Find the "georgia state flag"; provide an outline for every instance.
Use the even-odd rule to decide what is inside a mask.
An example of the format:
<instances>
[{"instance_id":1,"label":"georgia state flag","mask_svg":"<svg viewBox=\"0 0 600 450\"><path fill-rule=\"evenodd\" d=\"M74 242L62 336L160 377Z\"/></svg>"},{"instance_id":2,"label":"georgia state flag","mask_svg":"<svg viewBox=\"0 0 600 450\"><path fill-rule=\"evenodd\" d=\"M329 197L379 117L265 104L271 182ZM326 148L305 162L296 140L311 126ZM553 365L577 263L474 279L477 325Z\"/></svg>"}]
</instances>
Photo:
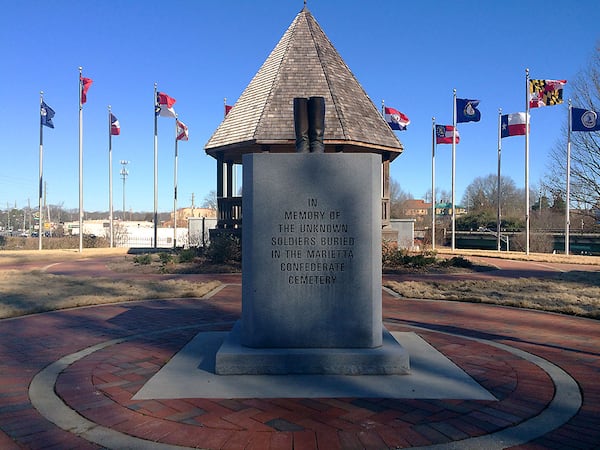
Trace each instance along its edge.
<instances>
[{"instance_id":1,"label":"georgia state flag","mask_svg":"<svg viewBox=\"0 0 600 450\"><path fill-rule=\"evenodd\" d=\"M401 131L406 130L407 126L410 122L409 118L404 114L393 108L385 107L384 110L385 119L389 125L393 130L399 130Z\"/></svg>"}]
</instances>

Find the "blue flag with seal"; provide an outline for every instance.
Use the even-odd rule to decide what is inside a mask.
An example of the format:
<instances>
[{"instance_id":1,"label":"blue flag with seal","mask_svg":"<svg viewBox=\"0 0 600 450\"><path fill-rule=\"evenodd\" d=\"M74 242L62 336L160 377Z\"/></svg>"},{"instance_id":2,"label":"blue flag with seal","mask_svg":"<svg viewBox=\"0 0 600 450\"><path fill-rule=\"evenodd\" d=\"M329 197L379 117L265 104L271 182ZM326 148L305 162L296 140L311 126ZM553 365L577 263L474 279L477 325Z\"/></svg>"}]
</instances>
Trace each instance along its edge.
<instances>
[{"instance_id":1,"label":"blue flag with seal","mask_svg":"<svg viewBox=\"0 0 600 450\"><path fill-rule=\"evenodd\" d=\"M54 110L47 105L43 100L40 108L41 124L50 128L54 128L54 125L52 120L55 114Z\"/></svg>"},{"instance_id":2,"label":"blue flag with seal","mask_svg":"<svg viewBox=\"0 0 600 450\"><path fill-rule=\"evenodd\" d=\"M585 132L600 131L600 120L598 120L598 113L592 110L588 110L580 108L571 108L571 125L572 131L583 131Z\"/></svg>"},{"instance_id":3,"label":"blue flag with seal","mask_svg":"<svg viewBox=\"0 0 600 450\"><path fill-rule=\"evenodd\" d=\"M480 121L481 117L481 113L477 108L480 102L479 100L467 99L456 98L457 123L470 122L476 122Z\"/></svg>"}]
</instances>

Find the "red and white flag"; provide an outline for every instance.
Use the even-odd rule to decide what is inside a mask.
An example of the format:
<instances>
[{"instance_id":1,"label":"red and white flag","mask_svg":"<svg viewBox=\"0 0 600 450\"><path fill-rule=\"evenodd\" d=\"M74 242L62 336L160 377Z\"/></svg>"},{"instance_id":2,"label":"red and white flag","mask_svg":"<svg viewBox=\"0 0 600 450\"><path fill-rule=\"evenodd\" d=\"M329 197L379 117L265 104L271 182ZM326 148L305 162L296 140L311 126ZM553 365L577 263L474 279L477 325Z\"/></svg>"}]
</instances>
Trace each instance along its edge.
<instances>
[{"instance_id":1,"label":"red and white flag","mask_svg":"<svg viewBox=\"0 0 600 450\"><path fill-rule=\"evenodd\" d=\"M410 119L403 113L393 108L388 107L384 107L384 114L386 122L388 123L393 130L398 130L402 131L405 130L410 123Z\"/></svg>"},{"instance_id":2,"label":"red and white flag","mask_svg":"<svg viewBox=\"0 0 600 450\"><path fill-rule=\"evenodd\" d=\"M87 92L93 81L92 79L83 77L80 77L81 95L81 103L82 105L86 103L87 99Z\"/></svg>"},{"instance_id":3,"label":"red and white flag","mask_svg":"<svg viewBox=\"0 0 600 450\"><path fill-rule=\"evenodd\" d=\"M177 135L175 140L188 141L189 137L188 128L184 123L178 120L176 122L176 133Z\"/></svg>"},{"instance_id":4,"label":"red and white flag","mask_svg":"<svg viewBox=\"0 0 600 450\"><path fill-rule=\"evenodd\" d=\"M450 125L435 125L436 137L436 144L452 144L452 140L454 129L454 127ZM455 131L455 141L457 145L460 141L459 133L457 128Z\"/></svg>"},{"instance_id":5,"label":"red and white flag","mask_svg":"<svg viewBox=\"0 0 600 450\"><path fill-rule=\"evenodd\" d=\"M171 117L176 118L176 114L172 106L176 103L176 100L164 93L160 92L157 95L155 113L160 116L167 117Z\"/></svg>"},{"instance_id":6,"label":"red and white flag","mask_svg":"<svg viewBox=\"0 0 600 450\"><path fill-rule=\"evenodd\" d=\"M526 135L526 112L520 112L516 113L504 115L501 116L501 136L502 138L519 135Z\"/></svg>"},{"instance_id":7,"label":"red and white flag","mask_svg":"<svg viewBox=\"0 0 600 450\"><path fill-rule=\"evenodd\" d=\"M110 134L113 135L120 135L120 125L118 120L114 114L110 113Z\"/></svg>"}]
</instances>

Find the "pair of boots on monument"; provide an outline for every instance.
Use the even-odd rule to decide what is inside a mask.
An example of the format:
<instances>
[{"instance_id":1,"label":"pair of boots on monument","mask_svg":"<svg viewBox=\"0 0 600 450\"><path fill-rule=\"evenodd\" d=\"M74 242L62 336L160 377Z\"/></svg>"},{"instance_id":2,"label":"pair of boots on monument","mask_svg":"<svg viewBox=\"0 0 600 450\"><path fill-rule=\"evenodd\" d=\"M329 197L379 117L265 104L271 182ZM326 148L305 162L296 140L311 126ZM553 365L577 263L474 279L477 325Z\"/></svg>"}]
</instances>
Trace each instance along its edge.
<instances>
[{"instance_id":1,"label":"pair of boots on monument","mask_svg":"<svg viewBox=\"0 0 600 450\"><path fill-rule=\"evenodd\" d=\"M296 140L296 152L301 153L306 153L310 152L317 153L324 153L324 148L325 106L325 101L324 97L312 97L308 98L294 98L294 120Z\"/></svg>"}]
</instances>

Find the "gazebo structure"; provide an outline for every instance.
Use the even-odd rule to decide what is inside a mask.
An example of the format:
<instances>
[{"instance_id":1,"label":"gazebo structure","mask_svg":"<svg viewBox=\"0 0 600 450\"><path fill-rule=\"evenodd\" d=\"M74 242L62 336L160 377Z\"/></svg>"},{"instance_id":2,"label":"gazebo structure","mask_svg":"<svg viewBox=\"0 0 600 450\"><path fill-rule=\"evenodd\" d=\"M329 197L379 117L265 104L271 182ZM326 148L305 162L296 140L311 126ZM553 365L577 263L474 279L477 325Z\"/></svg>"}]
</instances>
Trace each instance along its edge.
<instances>
[{"instance_id":1,"label":"gazebo structure","mask_svg":"<svg viewBox=\"0 0 600 450\"><path fill-rule=\"evenodd\" d=\"M217 160L217 191L218 213L217 232L240 233L242 224L242 199L233 192L233 172L235 164L241 164L243 154L260 152L291 153L296 152L293 110L293 98L299 97L323 96L326 104L324 141L325 152L370 153L380 154L382 158L382 233L384 239L394 239L395 235L390 225L389 164L403 152L403 146L334 47L305 5L295 18L281 39L218 127L205 146L205 152Z\"/></svg>"}]
</instances>

